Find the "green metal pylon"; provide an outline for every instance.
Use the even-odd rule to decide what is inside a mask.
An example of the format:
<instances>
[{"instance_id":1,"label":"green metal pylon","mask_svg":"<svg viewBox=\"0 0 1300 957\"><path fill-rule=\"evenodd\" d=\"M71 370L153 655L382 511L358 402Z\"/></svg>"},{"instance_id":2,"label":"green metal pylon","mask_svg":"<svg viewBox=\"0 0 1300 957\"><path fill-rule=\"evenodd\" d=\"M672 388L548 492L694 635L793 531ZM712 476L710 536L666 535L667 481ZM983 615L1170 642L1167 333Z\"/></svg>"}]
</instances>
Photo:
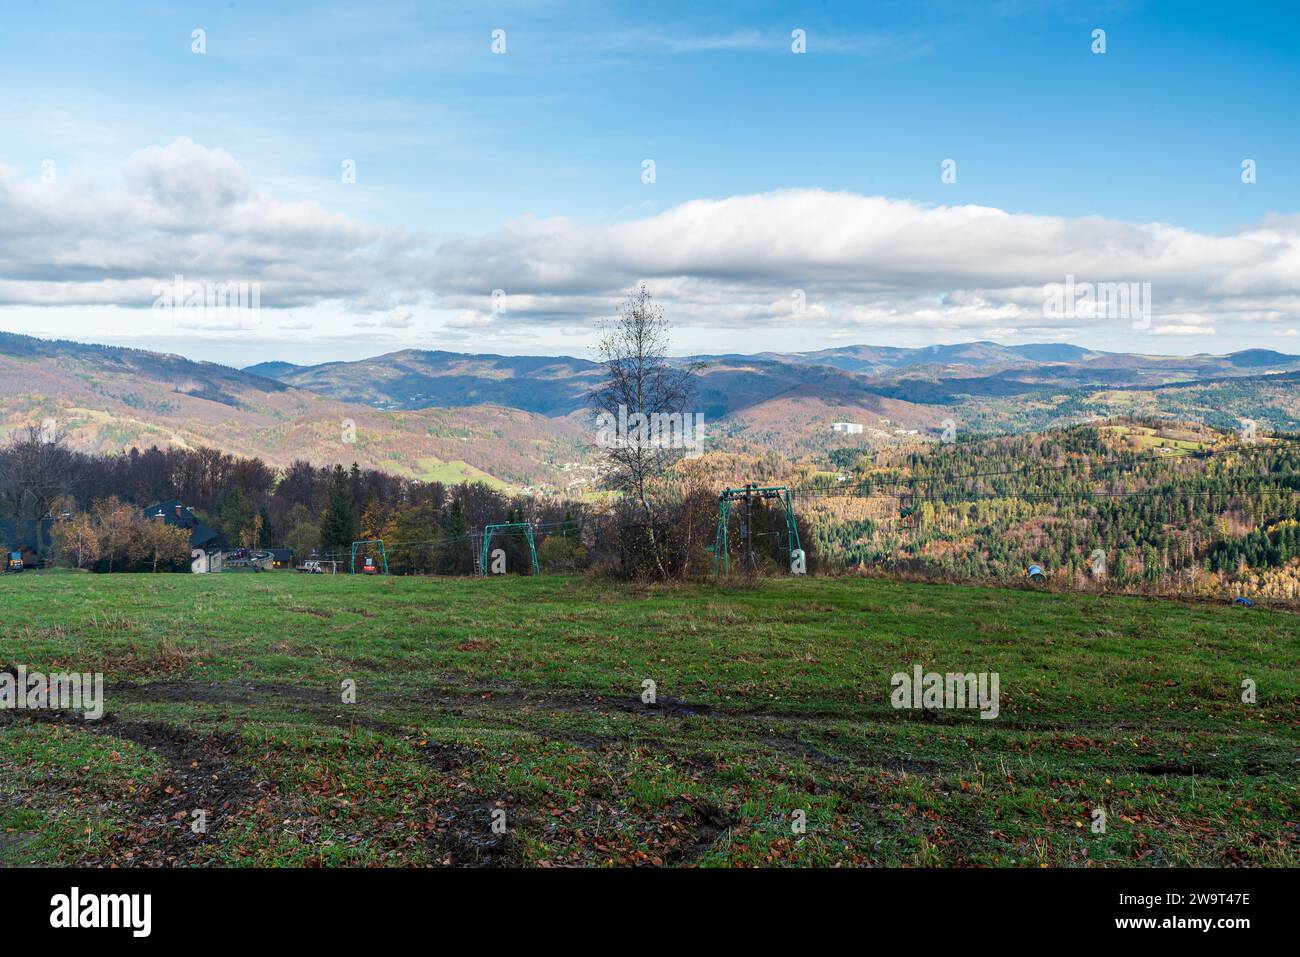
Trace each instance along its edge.
<instances>
[{"instance_id":1,"label":"green metal pylon","mask_svg":"<svg viewBox=\"0 0 1300 957\"><path fill-rule=\"evenodd\" d=\"M535 542L532 525L528 523L501 523L487 526L484 530L480 564L482 574L487 574L489 543L493 532L500 531L522 530L529 545L532 571L533 575L540 575L540 570L535 546Z\"/></svg>"},{"instance_id":2,"label":"green metal pylon","mask_svg":"<svg viewBox=\"0 0 1300 957\"><path fill-rule=\"evenodd\" d=\"M788 557L792 562L794 552L801 549L790 491L786 486L761 486L750 484L740 488L726 489L719 495L719 515L713 550L714 575L718 574L719 555L721 556L723 576L729 574L728 528L731 503L738 500L749 502L755 499L775 499L781 502L787 526L787 545ZM747 533L752 536L752 528Z\"/></svg>"},{"instance_id":3,"label":"green metal pylon","mask_svg":"<svg viewBox=\"0 0 1300 957\"><path fill-rule=\"evenodd\" d=\"M352 542L349 572L355 574L355 560L359 546L368 545L378 545L383 569L383 574L389 574L389 569L386 554L385 544L383 539L376 539L372 540L360 540Z\"/></svg>"}]
</instances>

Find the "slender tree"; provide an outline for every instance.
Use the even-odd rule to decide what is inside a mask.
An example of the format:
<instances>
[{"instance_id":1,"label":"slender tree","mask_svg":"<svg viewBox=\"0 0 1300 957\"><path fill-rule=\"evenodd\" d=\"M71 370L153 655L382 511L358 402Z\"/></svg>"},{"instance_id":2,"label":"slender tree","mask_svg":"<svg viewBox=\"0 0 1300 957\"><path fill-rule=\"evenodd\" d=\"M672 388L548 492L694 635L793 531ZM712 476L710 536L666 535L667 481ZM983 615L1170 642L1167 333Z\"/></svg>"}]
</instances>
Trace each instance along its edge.
<instances>
[{"instance_id":1,"label":"slender tree","mask_svg":"<svg viewBox=\"0 0 1300 957\"><path fill-rule=\"evenodd\" d=\"M653 422L695 420L689 409L694 364L674 364L668 361L669 325L643 283L628 298L615 319L603 325L603 336L596 348L604 369L603 380L589 393L589 403L596 416L597 443L602 447L609 467L606 477L607 485L621 493L643 517L650 550L660 577L668 577L655 538L656 494L662 491L664 477L687 450L679 443L666 442L661 431L653 427Z\"/></svg>"}]
</instances>

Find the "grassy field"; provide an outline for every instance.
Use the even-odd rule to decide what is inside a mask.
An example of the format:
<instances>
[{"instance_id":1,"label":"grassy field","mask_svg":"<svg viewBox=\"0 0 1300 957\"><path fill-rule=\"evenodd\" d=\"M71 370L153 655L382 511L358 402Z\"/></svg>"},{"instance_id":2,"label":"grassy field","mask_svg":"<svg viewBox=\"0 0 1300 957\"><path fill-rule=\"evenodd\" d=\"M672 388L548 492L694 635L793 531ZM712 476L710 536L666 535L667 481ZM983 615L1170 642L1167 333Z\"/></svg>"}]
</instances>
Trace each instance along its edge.
<instances>
[{"instance_id":1,"label":"grassy field","mask_svg":"<svg viewBox=\"0 0 1300 957\"><path fill-rule=\"evenodd\" d=\"M609 865L1300 865L1297 748L1300 736L1300 617L1257 609L869 580L774 580L758 587L691 585L636 590L555 577L476 580L248 575L93 575L51 572L0 577L0 666L105 672L107 713L98 723L53 711L0 711L0 863L119 865ZM894 710L889 677L920 663L928 670L999 673L1002 709L993 721L973 711ZM1256 681L1258 704L1241 702L1241 682ZM641 701L646 679L656 682L656 705ZM191 830L194 810L207 813L206 833ZM1105 832L1092 831L1095 808L1106 811ZM356 703L343 703L345 681L356 682Z\"/></svg>"}]
</instances>

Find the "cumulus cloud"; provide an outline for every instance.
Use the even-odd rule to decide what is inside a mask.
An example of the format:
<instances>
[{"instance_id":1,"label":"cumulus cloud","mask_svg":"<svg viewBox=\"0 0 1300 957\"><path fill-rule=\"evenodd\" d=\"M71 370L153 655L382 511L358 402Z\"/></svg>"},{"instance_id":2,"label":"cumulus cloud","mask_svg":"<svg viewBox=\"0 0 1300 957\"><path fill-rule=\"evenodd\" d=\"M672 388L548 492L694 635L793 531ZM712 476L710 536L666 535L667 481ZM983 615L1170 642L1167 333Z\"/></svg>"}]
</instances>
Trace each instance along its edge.
<instances>
[{"instance_id":1,"label":"cumulus cloud","mask_svg":"<svg viewBox=\"0 0 1300 957\"><path fill-rule=\"evenodd\" d=\"M910 201L813 190L788 191L689 202L651 217L605 226L579 226L562 219L522 219L487 235L443 242L435 259L435 282L445 303L468 308L482 307L482 289L500 287L511 293L510 321L562 319L573 315L609 313L610 301L638 281L646 281L679 322L741 327L766 322L822 324L864 330L897 328L1036 335L1130 321L1098 304L1053 317L1043 309L1048 284L1150 284L1151 311L1164 333L1214 334L1208 316L1225 324L1277 322L1300 314L1300 219L1278 218L1224 237L1157 223L1134 223L1098 217L1069 218L1010 213L981 205L927 207Z\"/></svg>"},{"instance_id":2,"label":"cumulus cloud","mask_svg":"<svg viewBox=\"0 0 1300 957\"><path fill-rule=\"evenodd\" d=\"M208 149L182 137L165 148L155 146L139 151L130 158L126 166L125 179L137 195L149 198L158 209L216 208L232 206L255 196L253 179L232 156L220 149Z\"/></svg>"},{"instance_id":3,"label":"cumulus cloud","mask_svg":"<svg viewBox=\"0 0 1300 957\"><path fill-rule=\"evenodd\" d=\"M1223 236L1165 224L1021 214L978 205L929 206L906 200L806 189L690 201L657 214L600 225L581 225L565 218L521 218L479 235L443 238L377 225L329 212L316 203L278 199L263 192L235 157L184 138L130 156L118 181L99 185L41 183L0 170L0 304L108 304L147 309L157 285L178 275L205 282L259 282L263 309L337 304L368 328L410 329L417 309L439 311L444 330L524 337L544 326L562 335L612 313L623 294L643 280L677 325L742 329L765 325L844 339L903 330L966 336L1059 339L1101 328L1129 328L1129 321L1098 302L1056 314L1044 309L1048 284L1150 284L1150 318L1140 328L1155 335L1226 335L1246 325L1290 330L1300 315L1300 216L1276 216Z\"/></svg>"},{"instance_id":4,"label":"cumulus cloud","mask_svg":"<svg viewBox=\"0 0 1300 957\"><path fill-rule=\"evenodd\" d=\"M165 147L150 147L130 156L119 182L102 184L25 181L0 171L0 303L55 305L104 304L149 308L157 285L182 274L188 282L260 282L264 307L286 307L332 300L390 305L412 289L411 277L420 271L418 257L425 239L328 212L314 202L280 200L259 191L252 178L230 154L181 138Z\"/></svg>"}]
</instances>

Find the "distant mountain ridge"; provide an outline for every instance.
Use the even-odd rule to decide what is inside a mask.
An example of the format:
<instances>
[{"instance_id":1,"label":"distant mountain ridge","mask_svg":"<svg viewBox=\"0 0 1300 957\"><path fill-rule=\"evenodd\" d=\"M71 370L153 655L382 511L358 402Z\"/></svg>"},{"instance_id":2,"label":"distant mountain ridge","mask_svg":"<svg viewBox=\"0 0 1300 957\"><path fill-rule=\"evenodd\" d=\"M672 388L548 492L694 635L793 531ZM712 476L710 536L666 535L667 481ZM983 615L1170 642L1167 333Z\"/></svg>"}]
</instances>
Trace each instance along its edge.
<instances>
[{"instance_id":1,"label":"distant mountain ridge","mask_svg":"<svg viewBox=\"0 0 1300 957\"><path fill-rule=\"evenodd\" d=\"M51 418L77 448L98 453L159 446L210 447L283 465L299 457L322 465L351 462L423 479L499 481L515 487L570 491L591 486L597 459L586 396L602 375L599 363L565 356L504 356L407 349L358 361L303 365L280 361L259 363L242 370L167 354L0 333L0 437ZM1026 432L1115 417L1171 417L1234 429L1247 417L1264 429L1300 430L1300 357L1259 349L1218 356L1167 357L1104 352L1058 343L1012 346L975 342L913 349L856 345L805 353L701 356L690 410L705 415L709 449L825 462L836 448L900 446L938 438L948 420L966 433ZM862 432L835 433L831 422L861 423Z\"/></svg>"},{"instance_id":2,"label":"distant mountain ridge","mask_svg":"<svg viewBox=\"0 0 1300 957\"><path fill-rule=\"evenodd\" d=\"M1015 395L1055 384L1073 386L1089 383L1111 387L1145 386L1256 373L1300 371L1300 357L1259 349L1220 356L1175 357L1103 352L1060 342L1009 346L983 341L915 348L856 345L799 353L697 355L688 358L704 365L699 380L699 399L704 413L720 417L783 395L805 395L814 388L838 398L872 395L929 403L948 401L954 395ZM551 416L575 414L585 406L585 395L600 376L599 363L566 356L509 356L414 350L404 350L366 359L306 366L265 362L245 370L344 401L359 402L383 409L450 407L487 402Z\"/></svg>"},{"instance_id":3,"label":"distant mountain ridge","mask_svg":"<svg viewBox=\"0 0 1300 957\"><path fill-rule=\"evenodd\" d=\"M342 401L363 403L381 409L411 409L492 403L549 416L564 415L576 410L600 372L595 362L567 357L510 357L407 349L363 360L331 362L306 367L276 362L261 363L246 370L272 377L285 384L313 391Z\"/></svg>"},{"instance_id":4,"label":"distant mountain ridge","mask_svg":"<svg viewBox=\"0 0 1300 957\"><path fill-rule=\"evenodd\" d=\"M0 376L7 385L0 392L0 441L11 432L51 420L76 449L107 454L131 447L208 447L285 466L298 457L321 465L354 463L412 477L453 482L470 479L524 486L561 481L564 462L578 458L583 452L583 436L575 423L493 405L465 405L454 410L432 408L388 413L360 403L344 403L256 372L140 350L0 333Z\"/></svg>"}]
</instances>

